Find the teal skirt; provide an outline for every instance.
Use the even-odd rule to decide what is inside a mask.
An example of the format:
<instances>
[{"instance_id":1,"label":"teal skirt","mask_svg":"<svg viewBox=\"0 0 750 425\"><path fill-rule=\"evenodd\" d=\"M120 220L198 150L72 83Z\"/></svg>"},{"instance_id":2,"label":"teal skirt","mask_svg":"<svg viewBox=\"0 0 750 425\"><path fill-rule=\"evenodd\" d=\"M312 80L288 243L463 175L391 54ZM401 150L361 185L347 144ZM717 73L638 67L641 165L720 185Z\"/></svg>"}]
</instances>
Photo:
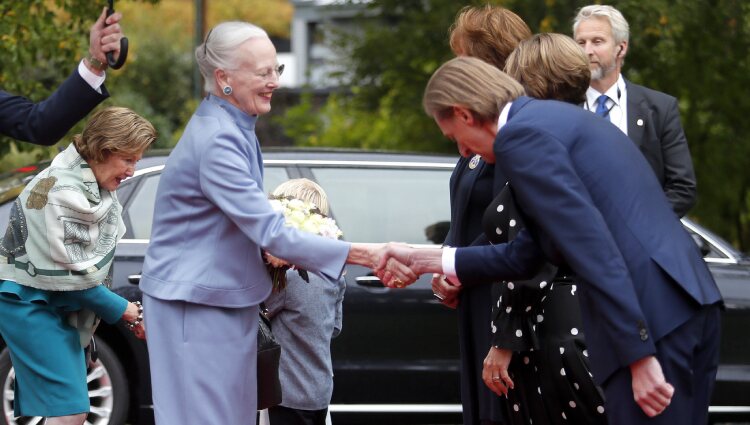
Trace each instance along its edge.
<instances>
[{"instance_id":1,"label":"teal skirt","mask_svg":"<svg viewBox=\"0 0 750 425\"><path fill-rule=\"evenodd\" d=\"M89 401L85 360L77 329L67 324L68 309L55 303L49 292L19 285L10 281L0 281L0 332L9 349L11 359L15 372L15 395L14 412L16 416L63 416L89 412L90 406Z\"/></svg>"}]
</instances>

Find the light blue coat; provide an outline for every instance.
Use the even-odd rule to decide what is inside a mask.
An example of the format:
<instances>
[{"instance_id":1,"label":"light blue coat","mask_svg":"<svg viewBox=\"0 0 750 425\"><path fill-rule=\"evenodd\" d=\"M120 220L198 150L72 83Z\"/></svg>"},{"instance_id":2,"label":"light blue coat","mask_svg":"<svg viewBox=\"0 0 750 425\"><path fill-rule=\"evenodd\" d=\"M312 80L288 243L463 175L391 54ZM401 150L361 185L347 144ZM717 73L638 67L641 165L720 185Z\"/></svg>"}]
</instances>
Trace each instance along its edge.
<instances>
[{"instance_id":1,"label":"light blue coat","mask_svg":"<svg viewBox=\"0 0 750 425\"><path fill-rule=\"evenodd\" d=\"M259 142L254 131L257 118L248 116L229 103L215 96L209 96L201 104L189 122L180 141L170 155L161 178L156 198L152 235L144 264L140 287L147 295L164 300L176 300L221 307L245 307L258 304L269 295L272 285L261 255L264 249L302 268L321 275L328 280L335 281L340 277L349 249L349 243L316 236L284 226L284 216L272 209L263 188L263 165Z\"/></svg>"}]
</instances>

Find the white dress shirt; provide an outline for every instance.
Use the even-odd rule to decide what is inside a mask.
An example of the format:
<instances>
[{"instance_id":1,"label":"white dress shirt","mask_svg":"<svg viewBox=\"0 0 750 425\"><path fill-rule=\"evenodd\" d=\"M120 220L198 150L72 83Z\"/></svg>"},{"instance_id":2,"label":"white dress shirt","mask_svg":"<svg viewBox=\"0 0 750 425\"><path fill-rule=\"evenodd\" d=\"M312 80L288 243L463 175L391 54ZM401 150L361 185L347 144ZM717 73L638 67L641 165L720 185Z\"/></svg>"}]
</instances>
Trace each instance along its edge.
<instances>
[{"instance_id":1,"label":"white dress shirt","mask_svg":"<svg viewBox=\"0 0 750 425\"><path fill-rule=\"evenodd\" d=\"M625 83L621 73L616 83L609 88L605 93L601 93L589 86L586 93L586 101L584 105L585 109L592 112L596 111L597 107L597 100L602 94L606 94L609 98L606 104L609 111L607 118L620 129L623 133L627 135L627 92Z\"/></svg>"},{"instance_id":2,"label":"white dress shirt","mask_svg":"<svg viewBox=\"0 0 750 425\"><path fill-rule=\"evenodd\" d=\"M88 69L85 65L82 59L78 67L78 71L81 77L96 91L101 94L101 86L105 80L106 74L105 72L100 76L95 74Z\"/></svg>"}]
</instances>

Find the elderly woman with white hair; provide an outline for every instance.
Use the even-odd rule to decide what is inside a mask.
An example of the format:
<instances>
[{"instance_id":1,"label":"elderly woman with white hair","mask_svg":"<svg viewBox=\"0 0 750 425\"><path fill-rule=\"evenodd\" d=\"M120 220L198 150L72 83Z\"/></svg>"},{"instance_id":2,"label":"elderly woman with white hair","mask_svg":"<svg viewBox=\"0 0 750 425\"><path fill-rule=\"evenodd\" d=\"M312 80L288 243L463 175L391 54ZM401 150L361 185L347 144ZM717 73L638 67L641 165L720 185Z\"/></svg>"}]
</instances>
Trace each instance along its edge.
<instances>
[{"instance_id":1,"label":"elderly woman with white hair","mask_svg":"<svg viewBox=\"0 0 750 425\"><path fill-rule=\"evenodd\" d=\"M279 77L283 69L277 62L275 48L264 30L246 22L224 22L209 31L204 43L196 49L196 56L208 94L190 120L179 142L171 154L162 173L155 204L156 214L140 284L144 294L145 316L147 320L154 410L157 424L255 424L257 402L257 374L256 365L259 304L270 294L272 285L263 257L262 250L332 281L338 281L346 261L372 267L377 261L376 246L348 243L301 232L286 226L283 215L273 210L263 189L263 165L259 142L254 130L258 116L270 111L273 92L279 87Z\"/></svg>"}]
</instances>

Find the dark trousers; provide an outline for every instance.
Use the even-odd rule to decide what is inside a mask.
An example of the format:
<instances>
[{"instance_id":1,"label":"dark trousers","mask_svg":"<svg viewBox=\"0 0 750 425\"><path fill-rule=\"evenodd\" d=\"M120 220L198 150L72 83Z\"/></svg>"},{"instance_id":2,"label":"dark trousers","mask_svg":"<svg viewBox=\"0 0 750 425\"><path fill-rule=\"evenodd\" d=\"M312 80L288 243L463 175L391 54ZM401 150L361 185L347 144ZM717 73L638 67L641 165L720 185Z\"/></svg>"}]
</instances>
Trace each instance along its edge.
<instances>
[{"instance_id":1,"label":"dark trousers","mask_svg":"<svg viewBox=\"0 0 750 425\"><path fill-rule=\"evenodd\" d=\"M659 415L649 419L634 400L630 369L626 367L619 370L602 385L606 396L606 410L610 425L635 425L639 424L660 425L705 425L708 421L708 409L715 382L719 357L720 325L720 309L718 305L706 306L688 321L664 337L656 343L657 352L656 356L660 363L666 380L676 388L670 405Z\"/></svg>"},{"instance_id":2,"label":"dark trousers","mask_svg":"<svg viewBox=\"0 0 750 425\"><path fill-rule=\"evenodd\" d=\"M327 409L315 410L308 410L294 409L282 406L275 406L268 409L269 419L270 425L325 425L326 421Z\"/></svg>"}]
</instances>

